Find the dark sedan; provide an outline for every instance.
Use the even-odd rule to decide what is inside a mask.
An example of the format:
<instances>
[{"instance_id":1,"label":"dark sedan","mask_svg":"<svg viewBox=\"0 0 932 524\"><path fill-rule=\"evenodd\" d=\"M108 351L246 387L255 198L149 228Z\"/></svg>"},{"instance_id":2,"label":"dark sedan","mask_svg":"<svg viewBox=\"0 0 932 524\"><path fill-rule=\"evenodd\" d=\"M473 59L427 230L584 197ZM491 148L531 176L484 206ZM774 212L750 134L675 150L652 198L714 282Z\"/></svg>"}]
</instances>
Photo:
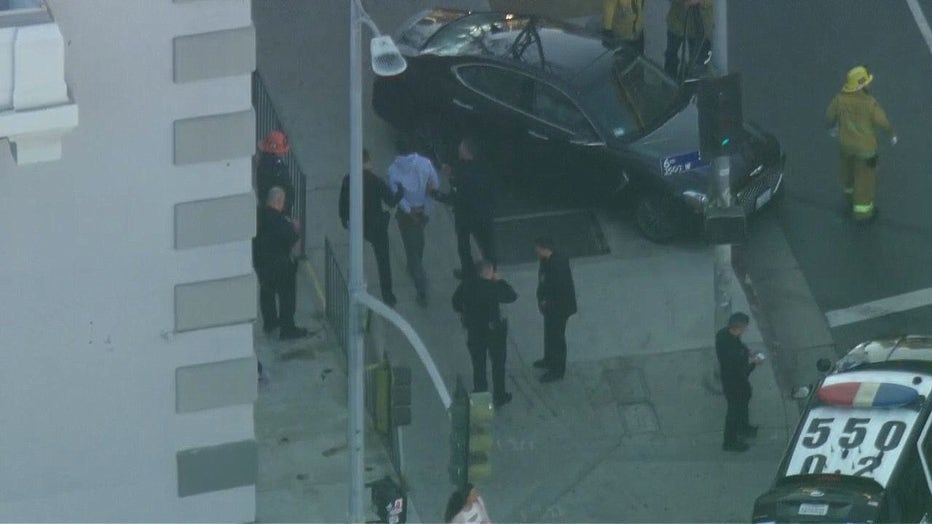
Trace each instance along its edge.
<instances>
[{"instance_id":1,"label":"dark sedan","mask_svg":"<svg viewBox=\"0 0 932 524\"><path fill-rule=\"evenodd\" d=\"M699 155L698 113L690 84L681 85L665 74L659 66L626 48L602 41L601 37L570 25L541 17L502 13L438 9L418 14L400 29L395 39L410 65L403 75L376 79L373 96L374 109L382 118L435 144L436 156L444 156L451 136L468 133L483 139L492 158L509 174L519 166L542 177L557 174L565 191L594 194L610 202L623 195L633 199L637 226L646 237L655 241L669 241L704 214L712 176L710 163ZM749 215L767 204L782 187L784 155L776 139L751 125L745 125L740 151L731 158L732 189L737 201Z\"/></svg>"}]
</instances>

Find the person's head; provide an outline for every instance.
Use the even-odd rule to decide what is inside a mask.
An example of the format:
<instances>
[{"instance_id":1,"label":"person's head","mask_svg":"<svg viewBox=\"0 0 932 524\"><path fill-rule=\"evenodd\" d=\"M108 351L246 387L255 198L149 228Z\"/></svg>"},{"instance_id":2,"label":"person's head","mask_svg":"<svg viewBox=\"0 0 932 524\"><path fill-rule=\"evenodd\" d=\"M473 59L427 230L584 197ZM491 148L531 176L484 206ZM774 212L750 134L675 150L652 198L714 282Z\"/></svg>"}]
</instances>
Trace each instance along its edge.
<instances>
[{"instance_id":1,"label":"person's head","mask_svg":"<svg viewBox=\"0 0 932 524\"><path fill-rule=\"evenodd\" d=\"M281 212L284 208L285 202L285 192L280 186L273 186L268 192L266 199L266 205Z\"/></svg>"},{"instance_id":2,"label":"person's head","mask_svg":"<svg viewBox=\"0 0 932 524\"><path fill-rule=\"evenodd\" d=\"M853 68L848 71L846 81L843 86L842 90L849 93L862 90L866 92L868 87L872 81L873 77L865 66L861 65Z\"/></svg>"},{"instance_id":3,"label":"person's head","mask_svg":"<svg viewBox=\"0 0 932 524\"><path fill-rule=\"evenodd\" d=\"M464 509L467 503L473 503L478 495L474 487L471 483L467 483L464 489L455 490L450 496L448 500L444 515L444 522L448 523L452 522L455 516Z\"/></svg>"},{"instance_id":4,"label":"person's head","mask_svg":"<svg viewBox=\"0 0 932 524\"><path fill-rule=\"evenodd\" d=\"M480 278L490 280L495 273L495 269L493 264L489 261L485 260L481 260L476 264L477 272Z\"/></svg>"},{"instance_id":5,"label":"person's head","mask_svg":"<svg viewBox=\"0 0 932 524\"><path fill-rule=\"evenodd\" d=\"M372 166L371 157L369 152L367 148L364 148L362 155L363 164L363 168L367 170L372 170Z\"/></svg>"},{"instance_id":6,"label":"person's head","mask_svg":"<svg viewBox=\"0 0 932 524\"><path fill-rule=\"evenodd\" d=\"M477 158L480 152L479 147L474 137L466 136L460 142L458 149L459 158L463 160L473 160Z\"/></svg>"},{"instance_id":7,"label":"person's head","mask_svg":"<svg viewBox=\"0 0 932 524\"><path fill-rule=\"evenodd\" d=\"M737 336L743 334L749 324L750 320L749 316L742 312L737 312L732 314L729 318L727 327L731 333Z\"/></svg>"},{"instance_id":8,"label":"person's head","mask_svg":"<svg viewBox=\"0 0 932 524\"><path fill-rule=\"evenodd\" d=\"M413 138L407 133L400 133L396 139L395 144L397 153L401 155L408 155L416 152L416 150Z\"/></svg>"},{"instance_id":9,"label":"person's head","mask_svg":"<svg viewBox=\"0 0 932 524\"><path fill-rule=\"evenodd\" d=\"M291 149L286 136L281 130L273 130L267 134L265 138L258 143L258 148L263 152L273 154L277 156L283 156Z\"/></svg>"},{"instance_id":10,"label":"person's head","mask_svg":"<svg viewBox=\"0 0 932 524\"><path fill-rule=\"evenodd\" d=\"M542 236L535 239L534 243L537 256L541 259L549 259L553 252L554 248L554 244L552 238L546 236Z\"/></svg>"}]
</instances>

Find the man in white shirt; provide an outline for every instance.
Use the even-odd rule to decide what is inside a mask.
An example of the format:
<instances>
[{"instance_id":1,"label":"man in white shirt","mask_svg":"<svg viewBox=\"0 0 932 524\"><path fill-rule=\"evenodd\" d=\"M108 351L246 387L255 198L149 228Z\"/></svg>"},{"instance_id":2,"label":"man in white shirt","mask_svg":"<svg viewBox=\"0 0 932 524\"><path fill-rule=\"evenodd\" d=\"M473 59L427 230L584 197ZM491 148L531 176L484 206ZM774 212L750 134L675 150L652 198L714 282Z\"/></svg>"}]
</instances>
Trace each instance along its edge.
<instances>
[{"instance_id":1,"label":"man in white shirt","mask_svg":"<svg viewBox=\"0 0 932 524\"><path fill-rule=\"evenodd\" d=\"M404 246L407 260L407 269L414 281L417 292L418 303L423 307L427 305L427 277L423 267L424 231L434 204L432 194L439 189L439 180L436 170L430 160L416 153L410 138L402 135L397 144L399 154L388 169L389 185L396 194L401 186L404 190L404 196L399 202L396 217Z\"/></svg>"}]
</instances>

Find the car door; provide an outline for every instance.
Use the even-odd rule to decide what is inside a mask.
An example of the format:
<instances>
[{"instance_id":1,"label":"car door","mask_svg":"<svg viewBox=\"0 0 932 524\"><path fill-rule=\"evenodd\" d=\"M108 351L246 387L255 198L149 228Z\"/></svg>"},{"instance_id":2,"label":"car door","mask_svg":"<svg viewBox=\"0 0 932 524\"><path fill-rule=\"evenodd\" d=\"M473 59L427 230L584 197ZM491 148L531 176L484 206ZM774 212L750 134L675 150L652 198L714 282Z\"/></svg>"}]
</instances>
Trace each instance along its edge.
<instances>
[{"instance_id":1,"label":"car door","mask_svg":"<svg viewBox=\"0 0 932 524\"><path fill-rule=\"evenodd\" d=\"M485 146L491 161L507 166L514 160L515 146L524 133L524 119L529 111L533 86L530 77L498 65L475 63L466 63L454 67L454 73L461 83L450 103L459 120L466 123L466 130L481 141Z\"/></svg>"},{"instance_id":2,"label":"car door","mask_svg":"<svg viewBox=\"0 0 932 524\"><path fill-rule=\"evenodd\" d=\"M572 99L565 92L549 82L537 79L534 83L530 114L526 119L525 140L528 144L529 158L537 159L539 176L548 178L555 187L569 189L574 194L590 201L592 197L610 195L621 183L622 171L608 152L605 143L598 134L589 119Z\"/></svg>"}]
</instances>

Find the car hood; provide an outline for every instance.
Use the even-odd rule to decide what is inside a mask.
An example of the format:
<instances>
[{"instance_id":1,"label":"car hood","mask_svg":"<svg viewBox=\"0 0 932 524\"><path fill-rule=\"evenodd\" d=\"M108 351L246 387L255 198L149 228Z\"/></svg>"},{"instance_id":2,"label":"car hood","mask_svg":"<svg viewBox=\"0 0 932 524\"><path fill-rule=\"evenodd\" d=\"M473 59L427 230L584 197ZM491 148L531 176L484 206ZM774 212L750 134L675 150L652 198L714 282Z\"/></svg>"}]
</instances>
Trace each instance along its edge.
<instances>
[{"instance_id":1,"label":"car hood","mask_svg":"<svg viewBox=\"0 0 932 524\"><path fill-rule=\"evenodd\" d=\"M699 151L698 109L695 102L691 101L680 111L655 130L631 144L630 149L644 156L657 159Z\"/></svg>"},{"instance_id":2,"label":"car hood","mask_svg":"<svg viewBox=\"0 0 932 524\"><path fill-rule=\"evenodd\" d=\"M875 520L879 514L881 489L876 483L866 484L844 482L848 479L834 478L832 482L820 482L812 480L792 481L774 488L757 499L752 517L752 522L839 522L852 521L861 522ZM823 513L817 515L811 513ZM805 508L800 507L805 504Z\"/></svg>"}]
</instances>

